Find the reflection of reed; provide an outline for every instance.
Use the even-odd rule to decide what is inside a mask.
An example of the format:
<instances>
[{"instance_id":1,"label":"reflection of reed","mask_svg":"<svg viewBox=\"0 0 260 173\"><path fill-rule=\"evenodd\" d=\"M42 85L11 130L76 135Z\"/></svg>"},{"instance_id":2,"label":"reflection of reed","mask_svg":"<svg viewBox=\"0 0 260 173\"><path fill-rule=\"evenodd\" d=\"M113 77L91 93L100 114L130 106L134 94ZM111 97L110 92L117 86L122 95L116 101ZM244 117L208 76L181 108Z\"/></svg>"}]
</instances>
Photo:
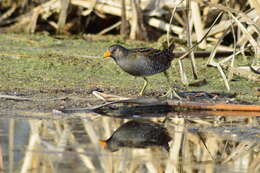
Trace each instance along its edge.
<instances>
[{"instance_id":1,"label":"reflection of reed","mask_svg":"<svg viewBox=\"0 0 260 173\"><path fill-rule=\"evenodd\" d=\"M3 172L4 170L3 156L2 147L1 143L0 146L0 172Z\"/></svg>"},{"instance_id":2,"label":"reflection of reed","mask_svg":"<svg viewBox=\"0 0 260 173\"><path fill-rule=\"evenodd\" d=\"M14 138L15 124L15 120L13 119L12 118L9 122L8 137L9 138L8 141L8 151L9 155L8 159L9 157L8 163L9 161L9 168L8 166L9 173L12 173L14 169L14 151L13 153L14 145Z\"/></svg>"},{"instance_id":3,"label":"reflection of reed","mask_svg":"<svg viewBox=\"0 0 260 173\"><path fill-rule=\"evenodd\" d=\"M177 133L173 133L174 137L173 136L174 141L171 145L170 155L166 166L166 171L164 172L168 173L175 172L179 172L178 165L180 165L179 162L179 157L181 150L183 140L184 124L184 119L182 118L174 118L173 117L172 122L177 125L175 126L174 127L174 132L179 132Z\"/></svg>"},{"instance_id":4,"label":"reflection of reed","mask_svg":"<svg viewBox=\"0 0 260 173\"><path fill-rule=\"evenodd\" d=\"M164 123L173 139L170 143L170 153L166 152L159 147L153 147L145 149L137 149L123 148L116 152L112 153L101 148L98 144L99 139L104 139L110 136L119 127L128 120L101 116L95 113L86 113L82 116L73 118L70 116L54 120L50 119L38 120L29 120L31 129L29 141L21 167L8 169L15 171L20 170L21 173L56 172L88 172L92 173L103 172L124 172L128 173L137 172L164 172L168 173L173 172L184 172L193 173L198 172L214 173L212 172L220 173L224 168L226 172L232 172L237 171L255 173L259 172L260 168L259 160L260 156L259 152L260 148L256 140L252 141L238 141L235 136L240 134L242 137L248 129L248 134L259 131L259 123L257 118L228 116L219 120L215 117L211 117L203 118L191 116L184 119L180 113L180 118L174 116L170 116L165 120L162 118L149 118L155 122ZM230 127L234 126L241 133L234 133ZM10 165L14 164L10 153L8 164ZM10 127L15 127L11 124L15 121L10 122ZM11 129L9 139L11 144ZM13 143L17 143L15 137ZM221 136L222 131L226 134ZM247 126L247 128L242 127Z\"/></svg>"},{"instance_id":5,"label":"reflection of reed","mask_svg":"<svg viewBox=\"0 0 260 173\"><path fill-rule=\"evenodd\" d=\"M31 134L30 133L29 143L27 147L26 152L22 166L21 171L21 173L26 173L30 171L30 170L37 169L37 168L39 165L39 161L37 156L39 156L39 153L36 153L32 151L37 150L38 145L40 141L40 128L43 122L35 120L30 120Z\"/></svg>"}]
</instances>

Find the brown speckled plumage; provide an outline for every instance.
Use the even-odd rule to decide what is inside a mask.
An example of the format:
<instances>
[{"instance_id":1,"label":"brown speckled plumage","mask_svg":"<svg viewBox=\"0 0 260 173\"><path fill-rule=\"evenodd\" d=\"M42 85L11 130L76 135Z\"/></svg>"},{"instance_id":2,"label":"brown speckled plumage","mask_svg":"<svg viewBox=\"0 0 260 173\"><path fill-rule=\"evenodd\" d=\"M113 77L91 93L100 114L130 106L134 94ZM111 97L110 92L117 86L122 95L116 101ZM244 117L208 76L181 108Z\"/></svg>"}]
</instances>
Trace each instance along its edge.
<instances>
[{"instance_id":1,"label":"brown speckled plumage","mask_svg":"<svg viewBox=\"0 0 260 173\"><path fill-rule=\"evenodd\" d=\"M174 44L172 44L169 48L162 50L155 49L151 48L141 48L129 49L125 48L122 46L118 45L114 45L108 48L110 55L115 61L119 66L122 69L126 72L134 76L148 76L165 71L166 70L170 67L171 62L174 57L174 55L172 52L174 48Z\"/></svg>"},{"instance_id":2,"label":"brown speckled plumage","mask_svg":"<svg viewBox=\"0 0 260 173\"><path fill-rule=\"evenodd\" d=\"M138 76L142 77L146 81L145 82L139 94L139 95L143 95L143 93L148 83L146 76L149 76L157 73L164 72L168 82L170 84L168 76L166 72L166 70L170 67L172 59L174 58L173 49L175 48L174 44L171 44L167 49L161 50L150 48L142 48L128 49L122 46L118 45L114 45L109 47L107 51L105 53L104 57L112 57L121 69L130 74L134 76ZM179 96L173 91L175 96L176 95L179 99ZM170 90L168 91L171 91L171 87Z\"/></svg>"}]
</instances>

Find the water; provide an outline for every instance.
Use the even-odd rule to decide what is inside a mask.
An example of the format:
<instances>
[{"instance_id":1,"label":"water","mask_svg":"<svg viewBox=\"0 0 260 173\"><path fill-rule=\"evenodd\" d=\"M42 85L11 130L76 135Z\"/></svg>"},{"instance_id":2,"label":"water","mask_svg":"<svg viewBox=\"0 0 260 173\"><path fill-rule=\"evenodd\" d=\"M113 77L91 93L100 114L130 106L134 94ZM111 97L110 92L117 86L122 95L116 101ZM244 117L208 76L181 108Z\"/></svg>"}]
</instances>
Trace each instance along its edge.
<instances>
[{"instance_id":1,"label":"water","mask_svg":"<svg viewBox=\"0 0 260 173\"><path fill-rule=\"evenodd\" d=\"M234 173L259 172L259 166L260 136L259 117L255 116L241 116L237 117L233 116L213 116L209 115L205 116L204 112L183 112L172 112L163 106L147 108L131 105L119 104L102 107L99 111L90 112L76 111L68 113L52 112L29 111L20 110L2 113L0 121L1 145L4 172L75 172L79 173L88 172L170 172L197 172ZM97 142L101 139L107 139L122 124L134 118L141 119L145 118L164 125L173 139L170 143L171 148L169 153L160 147L149 147L145 149L123 148L116 152L110 152L101 147Z\"/></svg>"}]
</instances>

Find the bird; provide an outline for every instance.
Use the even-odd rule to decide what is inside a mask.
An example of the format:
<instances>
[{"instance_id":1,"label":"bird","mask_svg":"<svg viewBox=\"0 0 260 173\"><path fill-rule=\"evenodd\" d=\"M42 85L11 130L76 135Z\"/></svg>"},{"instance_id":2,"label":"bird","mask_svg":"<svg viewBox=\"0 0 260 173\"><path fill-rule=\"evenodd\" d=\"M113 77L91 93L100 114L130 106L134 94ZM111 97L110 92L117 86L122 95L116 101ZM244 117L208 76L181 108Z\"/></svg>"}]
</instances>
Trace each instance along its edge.
<instances>
[{"instance_id":1,"label":"bird","mask_svg":"<svg viewBox=\"0 0 260 173\"><path fill-rule=\"evenodd\" d=\"M159 73L163 72L167 79L168 84L170 85L170 89L169 92L172 92L176 97L180 99L180 98L177 93L173 90L171 90L171 87L168 74L166 71L171 65L171 61L172 61L174 57L173 50L175 46L173 42L168 48L162 50L151 48L137 48L129 49L124 47L120 45L113 45L109 47L106 51L104 55L104 58L111 57L122 70L129 74L133 76L142 77L144 80L144 84L139 94L139 95L143 95L144 91L148 85L148 81L146 77L149 76Z\"/></svg>"},{"instance_id":2,"label":"bird","mask_svg":"<svg viewBox=\"0 0 260 173\"><path fill-rule=\"evenodd\" d=\"M169 134L166 128L164 127L160 124L147 120L130 120L124 124L119 127L107 140L101 140L100 139L99 144L106 149L112 152L118 151L121 147L136 148L145 148L153 146L160 146L164 148L165 150L169 151L170 147L169 148L169 143L172 139Z\"/></svg>"}]
</instances>

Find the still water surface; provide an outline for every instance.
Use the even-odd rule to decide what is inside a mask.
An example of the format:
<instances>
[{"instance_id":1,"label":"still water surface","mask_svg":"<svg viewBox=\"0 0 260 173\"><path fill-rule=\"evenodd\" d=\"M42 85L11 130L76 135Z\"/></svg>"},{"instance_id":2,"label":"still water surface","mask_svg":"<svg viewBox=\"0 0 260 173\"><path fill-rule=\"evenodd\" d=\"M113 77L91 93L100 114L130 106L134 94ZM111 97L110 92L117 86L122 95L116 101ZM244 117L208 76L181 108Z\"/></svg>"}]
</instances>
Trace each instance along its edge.
<instances>
[{"instance_id":1,"label":"still water surface","mask_svg":"<svg viewBox=\"0 0 260 173\"><path fill-rule=\"evenodd\" d=\"M197 113L193 116L191 112L182 116L179 112L177 117L175 113L169 112L164 115L157 111L158 117L155 112L152 117L145 117L148 119L165 127L173 140L169 142L170 150L168 153L163 147L148 147L144 149L132 148L121 148L115 152L110 152L99 145L99 139L105 140L109 138L116 129L133 118L115 118L96 113L84 113L58 114L54 112L16 111L18 112L1 113L0 126L0 148L2 153L0 160L3 168L2 172L15 172L28 173L49 172L47 173L68 172L80 173L91 172L149 172L154 173L159 172L220 173L249 173L260 172L260 134L259 117L235 116L201 116ZM134 118L142 119L137 114Z\"/></svg>"}]
</instances>

